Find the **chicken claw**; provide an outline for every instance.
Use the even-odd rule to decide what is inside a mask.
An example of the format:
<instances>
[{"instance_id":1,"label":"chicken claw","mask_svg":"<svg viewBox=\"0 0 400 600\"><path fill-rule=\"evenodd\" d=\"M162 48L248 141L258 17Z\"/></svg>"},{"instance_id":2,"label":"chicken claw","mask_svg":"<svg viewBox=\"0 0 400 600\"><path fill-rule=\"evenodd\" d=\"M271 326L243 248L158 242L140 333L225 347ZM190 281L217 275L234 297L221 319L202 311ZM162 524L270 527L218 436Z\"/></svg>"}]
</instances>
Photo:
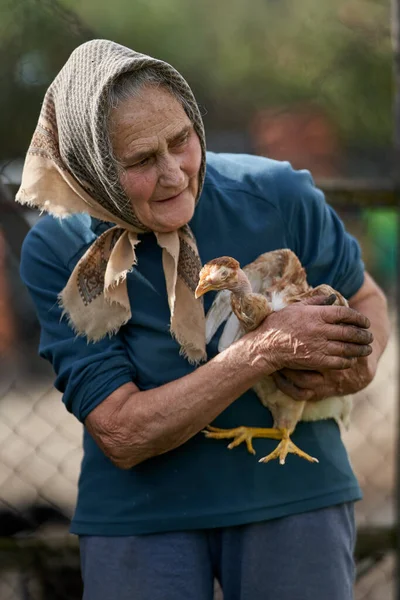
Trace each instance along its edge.
<instances>
[{"instance_id":1,"label":"chicken claw","mask_svg":"<svg viewBox=\"0 0 400 600\"><path fill-rule=\"evenodd\" d=\"M218 439L228 439L233 438L233 441L228 445L228 449L233 449L245 441L248 452L254 455L255 451L252 444L252 438L267 438L282 440L282 432L275 428L255 428L243 426L231 429L223 429L209 426L203 432L207 438Z\"/></svg>"},{"instance_id":2,"label":"chicken claw","mask_svg":"<svg viewBox=\"0 0 400 600\"><path fill-rule=\"evenodd\" d=\"M283 434L282 440L274 451L265 457L261 458L259 462L265 463L270 461L274 459L279 459L280 464L284 465L288 453L293 453L310 462L319 463L318 459L311 456L304 452L294 444L291 440L289 436L286 432L282 432Z\"/></svg>"}]
</instances>

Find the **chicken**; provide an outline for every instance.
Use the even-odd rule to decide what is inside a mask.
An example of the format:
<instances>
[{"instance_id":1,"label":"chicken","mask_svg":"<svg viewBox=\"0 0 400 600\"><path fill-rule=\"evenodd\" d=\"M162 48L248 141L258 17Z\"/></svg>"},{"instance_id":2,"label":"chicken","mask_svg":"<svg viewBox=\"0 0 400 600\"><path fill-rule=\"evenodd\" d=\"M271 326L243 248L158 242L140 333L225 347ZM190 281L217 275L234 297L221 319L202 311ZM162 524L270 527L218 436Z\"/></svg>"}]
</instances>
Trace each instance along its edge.
<instances>
[{"instance_id":1,"label":"chicken","mask_svg":"<svg viewBox=\"0 0 400 600\"><path fill-rule=\"evenodd\" d=\"M343 295L324 284L312 289L307 282L305 271L298 258L291 250L283 249L263 254L242 270L238 261L230 257L220 257L209 262L202 268L195 294L197 298L212 290L219 290L206 318L206 339L208 344L222 323L227 321L219 341L218 350L222 351L244 334L257 328L271 312L278 311L291 304L316 295L335 296L335 304L348 305ZM266 457L261 458L259 462L266 462L279 458L280 464L284 464L288 453L293 453L311 462L319 461L303 451L294 444L290 437L299 421L313 421L332 418L348 427L350 419L352 400L350 396L328 398L318 402L303 402L292 399L278 389L272 376L265 376L253 388L264 406L271 411L274 421L273 428L239 427L227 430L209 426L204 432L207 437L217 439L234 439L227 448L231 449L244 442L249 452L255 454L252 442L252 438L268 438L281 440L276 449Z\"/></svg>"}]
</instances>

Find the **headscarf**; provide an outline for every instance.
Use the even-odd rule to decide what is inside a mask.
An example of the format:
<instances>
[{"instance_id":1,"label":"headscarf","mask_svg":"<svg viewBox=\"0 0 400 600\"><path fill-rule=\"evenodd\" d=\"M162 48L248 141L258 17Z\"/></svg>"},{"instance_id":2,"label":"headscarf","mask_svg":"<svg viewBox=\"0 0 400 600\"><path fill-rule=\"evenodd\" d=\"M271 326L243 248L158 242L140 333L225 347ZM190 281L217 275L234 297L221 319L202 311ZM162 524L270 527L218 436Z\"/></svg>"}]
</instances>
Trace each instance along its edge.
<instances>
[{"instance_id":1,"label":"headscarf","mask_svg":"<svg viewBox=\"0 0 400 600\"><path fill-rule=\"evenodd\" d=\"M46 92L39 118L25 161L21 185L16 197L17 202L31 205L58 217L63 217L76 213L88 213L91 217L116 224L98 237L78 262L59 297L60 303L75 333L87 336L88 341L96 341L108 334L112 335L131 318L131 311L127 288L126 276L136 263L135 247L139 241L137 233L149 231L138 219L129 200L120 185L117 166L111 158L108 128L109 108L107 104L108 89L119 76L147 67L155 68L164 76L167 83L184 97L190 110L189 117L200 140L202 151L202 159L199 175L199 197L205 176L205 135L201 116L193 93L184 79L171 65L107 40L92 40L76 48ZM170 332L180 345L180 352L192 363L196 364L205 359L205 322L203 303L193 297L201 264L195 239L188 224L176 231L168 233L154 233L161 250L170 314Z\"/></svg>"}]
</instances>

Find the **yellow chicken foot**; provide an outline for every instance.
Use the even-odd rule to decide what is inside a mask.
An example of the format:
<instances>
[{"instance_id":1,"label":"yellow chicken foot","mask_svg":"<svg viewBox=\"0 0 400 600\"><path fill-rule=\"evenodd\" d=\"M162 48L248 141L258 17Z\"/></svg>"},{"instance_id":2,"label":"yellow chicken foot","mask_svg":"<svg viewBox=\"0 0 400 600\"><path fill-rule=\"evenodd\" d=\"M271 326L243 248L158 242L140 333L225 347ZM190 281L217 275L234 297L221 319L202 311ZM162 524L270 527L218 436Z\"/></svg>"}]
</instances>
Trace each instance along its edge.
<instances>
[{"instance_id":1,"label":"yellow chicken foot","mask_svg":"<svg viewBox=\"0 0 400 600\"><path fill-rule=\"evenodd\" d=\"M282 440L274 451L265 457L261 458L259 462L265 463L270 461L274 459L279 459L280 464L284 465L288 453L293 453L310 462L314 462L318 463L319 461L315 458L311 456L304 452L293 443L290 438L288 430L284 429L278 430L281 434Z\"/></svg>"},{"instance_id":2,"label":"yellow chicken foot","mask_svg":"<svg viewBox=\"0 0 400 600\"><path fill-rule=\"evenodd\" d=\"M231 449L245 442L249 453L256 454L252 444L252 438L267 438L282 440L282 433L279 429L273 428L256 428L243 426L232 429L224 429L208 426L203 432L207 438L218 439L228 439L233 438L233 441L228 445L228 449Z\"/></svg>"}]
</instances>

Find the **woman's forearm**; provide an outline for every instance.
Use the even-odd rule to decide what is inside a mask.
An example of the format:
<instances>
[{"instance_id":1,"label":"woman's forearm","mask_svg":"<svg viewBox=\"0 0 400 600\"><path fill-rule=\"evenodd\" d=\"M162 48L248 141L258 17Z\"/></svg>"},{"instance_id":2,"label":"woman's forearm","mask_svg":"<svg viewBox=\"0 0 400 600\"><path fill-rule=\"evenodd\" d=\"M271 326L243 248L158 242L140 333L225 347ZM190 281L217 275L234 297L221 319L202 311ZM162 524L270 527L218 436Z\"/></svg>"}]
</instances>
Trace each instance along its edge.
<instances>
[{"instance_id":1,"label":"woman's forearm","mask_svg":"<svg viewBox=\"0 0 400 600\"><path fill-rule=\"evenodd\" d=\"M201 430L235 400L247 390L263 375L276 371L272 359L270 364L256 352L252 338L246 336L205 364L188 375L152 390L140 391L132 384L127 384L118 390L92 411L86 420L85 425L107 456L120 468L129 468L149 458L169 451L179 446Z\"/></svg>"},{"instance_id":2,"label":"woman's forearm","mask_svg":"<svg viewBox=\"0 0 400 600\"><path fill-rule=\"evenodd\" d=\"M378 362L386 347L390 333L390 326L387 301L385 295L373 280L369 274L365 272L365 280L363 285L359 292L349 300L350 306L369 318L371 325L370 330L373 334L374 338L372 345L373 351L371 355L358 361L360 366L366 365L370 380L374 377L377 368Z\"/></svg>"}]
</instances>

